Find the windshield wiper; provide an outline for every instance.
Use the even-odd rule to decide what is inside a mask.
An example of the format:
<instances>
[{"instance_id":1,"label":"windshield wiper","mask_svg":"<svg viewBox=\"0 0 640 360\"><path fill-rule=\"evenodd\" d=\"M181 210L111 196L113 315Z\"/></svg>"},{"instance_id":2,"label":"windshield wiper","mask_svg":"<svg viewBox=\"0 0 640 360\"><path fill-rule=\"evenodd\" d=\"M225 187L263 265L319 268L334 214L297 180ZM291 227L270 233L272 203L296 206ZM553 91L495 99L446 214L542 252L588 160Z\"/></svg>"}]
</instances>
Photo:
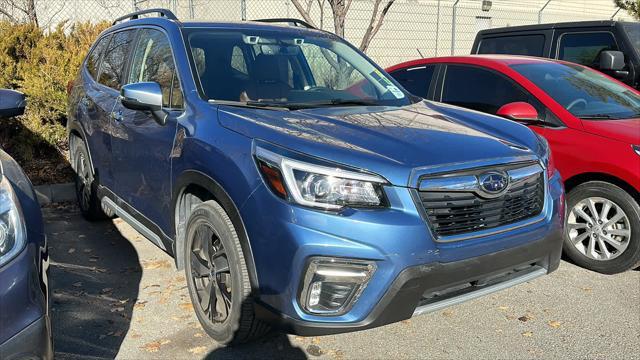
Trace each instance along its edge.
<instances>
[{"instance_id":1,"label":"windshield wiper","mask_svg":"<svg viewBox=\"0 0 640 360\"><path fill-rule=\"evenodd\" d=\"M603 120L620 119L607 114L590 114L588 115L581 115L577 116L581 119L588 120Z\"/></svg>"},{"instance_id":2,"label":"windshield wiper","mask_svg":"<svg viewBox=\"0 0 640 360\"><path fill-rule=\"evenodd\" d=\"M283 102L275 102L249 101L244 102L240 101L214 100L209 100L208 102L212 104L217 104L222 105L242 107L253 108L265 109L272 110L290 110L288 104Z\"/></svg>"}]
</instances>

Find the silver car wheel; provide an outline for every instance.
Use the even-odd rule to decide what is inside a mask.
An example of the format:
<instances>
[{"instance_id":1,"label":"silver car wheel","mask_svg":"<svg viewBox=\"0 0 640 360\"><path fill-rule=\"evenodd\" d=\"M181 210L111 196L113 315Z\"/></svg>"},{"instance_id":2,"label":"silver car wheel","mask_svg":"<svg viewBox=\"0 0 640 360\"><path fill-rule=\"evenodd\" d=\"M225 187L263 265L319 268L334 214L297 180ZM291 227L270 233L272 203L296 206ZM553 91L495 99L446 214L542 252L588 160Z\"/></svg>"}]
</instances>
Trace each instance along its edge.
<instances>
[{"instance_id":1,"label":"silver car wheel","mask_svg":"<svg viewBox=\"0 0 640 360\"><path fill-rule=\"evenodd\" d=\"M614 259L621 255L628 247L631 236L631 228L629 218L620 206L608 199L599 197L590 197L580 201L571 209L567 219L567 231L570 241L577 250L588 258L601 261L606 261Z\"/></svg>"}]
</instances>

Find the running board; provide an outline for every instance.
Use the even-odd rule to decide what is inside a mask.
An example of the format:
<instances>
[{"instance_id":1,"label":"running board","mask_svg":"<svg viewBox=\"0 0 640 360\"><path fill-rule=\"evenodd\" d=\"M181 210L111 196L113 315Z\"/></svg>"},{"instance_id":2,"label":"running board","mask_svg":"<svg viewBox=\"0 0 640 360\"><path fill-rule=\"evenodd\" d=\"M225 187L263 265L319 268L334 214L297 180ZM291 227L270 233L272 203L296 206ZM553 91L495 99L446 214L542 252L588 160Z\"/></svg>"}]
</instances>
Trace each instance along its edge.
<instances>
[{"instance_id":1,"label":"running board","mask_svg":"<svg viewBox=\"0 0 640 360\"><path fill-rule=\"evenodd\" d=\"M547 269L539 267L538 268L520 276L492 285L484 287L468 293L421 306L416 308L413 314L415 316L436 311L455 305L494 293L534 279L547 274Z\"/></svg>"},{"instance_id":2,"label":"running board","mask_svg":"<svg viewBox=\"0 0 640 360\"><path fill-rule=\"evenodd\" d=\"M166 248L160 237L148 228L138 221L131 215L119 206L109 198L105 196L102 200L102 206L107 208L115 213L119 217L153 243L164 251L166 252Z\"/></svg>"}]
</instances>

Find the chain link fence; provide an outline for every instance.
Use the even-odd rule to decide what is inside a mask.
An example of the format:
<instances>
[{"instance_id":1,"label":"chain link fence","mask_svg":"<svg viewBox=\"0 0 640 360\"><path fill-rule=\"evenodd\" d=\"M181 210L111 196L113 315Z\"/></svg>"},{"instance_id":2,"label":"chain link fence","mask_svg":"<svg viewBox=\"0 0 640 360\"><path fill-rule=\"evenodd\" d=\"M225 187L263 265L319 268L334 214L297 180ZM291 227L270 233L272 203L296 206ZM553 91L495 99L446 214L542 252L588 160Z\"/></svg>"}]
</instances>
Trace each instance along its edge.
<instances>
[{"instance_id":1,"label":"chain link fence","mask_svg":"<svg viewBox=\"0 0 640 360\"><path fill-rule=\"evenodd\" d=\"M566 21L615 19L633 21L627 13L616 8L612 0L429 0L396 0L386 17L382 27L373 40L367 52L375 60L384 66L419 57L441 56L455 54L468 54L478 31L486 28ZM291 17L302 18L290 0L49 0L36 2L40 26L51 27L65 21L71 23L76 22L110 20L136 10L159 7L171 9L183 21L236 21L252 19ZM345 38L358 46L371 18L373 5L371 0L354 0L346 19ZM319 0L311 8L311 16L318 26L326 30L333 30L332 14L328 2ZM325 4L322 8L317 4Z\"/></svg>"}]
</instances>

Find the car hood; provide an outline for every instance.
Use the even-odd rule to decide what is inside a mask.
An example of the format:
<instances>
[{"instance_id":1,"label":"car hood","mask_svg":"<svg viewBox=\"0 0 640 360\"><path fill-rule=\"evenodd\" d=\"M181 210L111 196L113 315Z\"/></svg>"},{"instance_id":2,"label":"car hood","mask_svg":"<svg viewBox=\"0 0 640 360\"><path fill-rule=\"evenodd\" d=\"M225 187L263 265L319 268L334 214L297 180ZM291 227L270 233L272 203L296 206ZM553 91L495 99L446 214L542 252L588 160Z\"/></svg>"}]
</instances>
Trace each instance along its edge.
<instances>
[{"instance_id":1,"label":"car hood","mask_svg":"<svg viewBox=\"0 0 640 360\"><path fill-rule=\"evenodd\" d=\"M623 142L634 145L640 145L640 118L635 119L613 120L582 120L583 127L587 132Z\"/></svg>"},{"instance_id":2,"label":"car hood","mask_svg":"<svg viewBox=\"0 0 640 360\"><path fill-rule=\"evenodd\" d=\"M444 104L423 101L404 107L339 107L286 111L255 109L226 106L219 106L219 120L222 126L252 138L262 140L313 156L355 167L382 175L394 185L413 186L409 181L415 170L444 165L532 155L539 151L539 143L531 130L524 126L504 119Z\"/></svg>"}]
</instances>

